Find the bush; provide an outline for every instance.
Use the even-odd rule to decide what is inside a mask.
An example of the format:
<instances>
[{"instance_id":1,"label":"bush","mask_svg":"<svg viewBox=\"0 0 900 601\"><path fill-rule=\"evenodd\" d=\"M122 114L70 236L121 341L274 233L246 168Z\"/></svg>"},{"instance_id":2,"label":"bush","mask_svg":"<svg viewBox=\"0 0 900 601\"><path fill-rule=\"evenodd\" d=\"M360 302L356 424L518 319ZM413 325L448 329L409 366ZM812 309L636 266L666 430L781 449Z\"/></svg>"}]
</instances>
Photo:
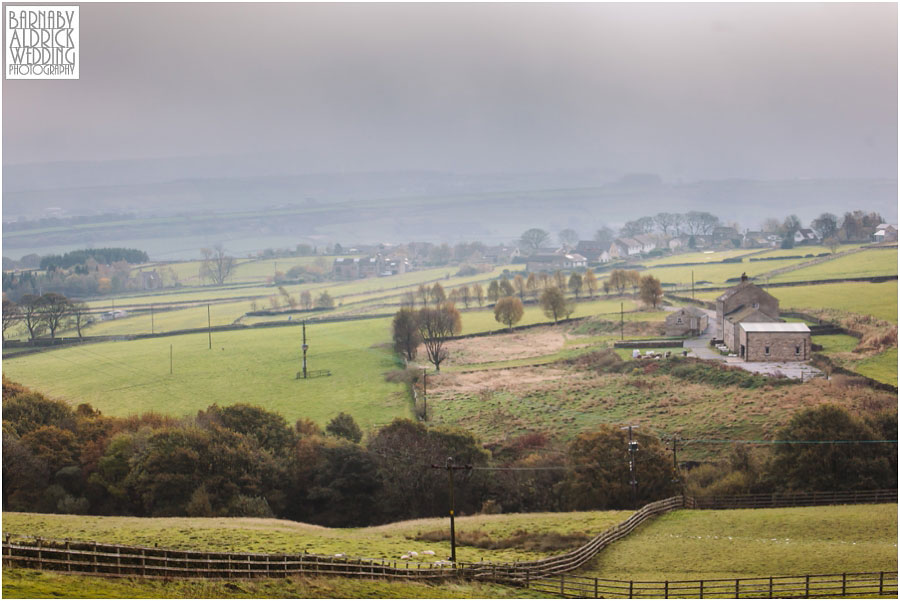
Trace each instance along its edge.
<instances>
[{"instance_id":1,"label":"bush","mask_svg":"<svg viewBox=\"0 0 900 601\"><path fill-rule=\"evenodd\" d=\"M227 517L246 517L269 518L275 517L266 499L262 497L252 497L244 495L236 495L229 503L227 509Z\"/></svg>"}]
</instances>

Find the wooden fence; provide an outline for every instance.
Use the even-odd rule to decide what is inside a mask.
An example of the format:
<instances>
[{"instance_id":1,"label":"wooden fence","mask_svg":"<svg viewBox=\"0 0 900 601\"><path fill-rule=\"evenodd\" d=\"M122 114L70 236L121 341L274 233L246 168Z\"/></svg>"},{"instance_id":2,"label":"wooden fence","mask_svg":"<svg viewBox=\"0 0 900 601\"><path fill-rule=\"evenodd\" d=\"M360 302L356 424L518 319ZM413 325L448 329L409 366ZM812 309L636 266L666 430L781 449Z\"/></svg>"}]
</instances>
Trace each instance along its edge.
<instances>
[{"instance_id":1,"label":"wooden fence","mask_svg":"<svg viewBox=\"0 0 900 601\"><path fill-rule=\"evenodd\" d=\"M678 581L624 581L563 575L557 578L541 578L528 583L529 589L562 597L585 598L733 598L800 598L897 596L898 588L897 572L881 572L828 574Z\"/></svg>"},{"instance_id":2,"label":"wooden fence","mask_svg":"<svg viewBox=\"0 0 900 601\"><path fill-rule=\"evenodd\" d=\"M851 504L882 503L896 503L898 499L898 489L880 489L867 491L792 492L780 493L753 494L726 496L715 496L699 498L685 497L685 507L691 509L735 509L746 508L750 509L763 508L809 506Z\"/></svg>"},{"instance_id":3,"label":"wooden fence","mask_svg":"<svg viewBox=\"0 0 900 601\"><path fill-rule=\"evenodd\" d=\"M2 562L4 566L107 576L137 576L149 578L182 578L233 579L276 578L300 575L323 575L368 578L382 578L429 580L456 577L457 573L449 562L423 563L377 559L349 558L309 554L260 554L205 552L28 538L7 534L2 545Z\"/></svg>"},{"instance_id":4,"label":"wooden fence","mask_svg":"<svg viewBox=\"0 0 900 601\"><path fill-rule=\"evenodd\" d=\"M307 554L257 554L190 551L43 539L6 534L2 548L2 562L4 566L107 576L138 576L150 578L272 578L302 575L312 576L323 575L365 578L429 580L462 578L510 584L567 597L685 598L744 597L754 598L865 595L897 595L897 572L856 573L690 581L653 582L623 581L574 576L566 574L584 565L610 544L623 538L644 522L658 515L680 508L724 509L897 502L897 489L889 490L806 493L783 493L701 498L677 496L646 505L619 524L608 529L577 549L535 561L507 563L482 562L450 564L444 561L429 563Z\"/></svg>"}]
</instances>

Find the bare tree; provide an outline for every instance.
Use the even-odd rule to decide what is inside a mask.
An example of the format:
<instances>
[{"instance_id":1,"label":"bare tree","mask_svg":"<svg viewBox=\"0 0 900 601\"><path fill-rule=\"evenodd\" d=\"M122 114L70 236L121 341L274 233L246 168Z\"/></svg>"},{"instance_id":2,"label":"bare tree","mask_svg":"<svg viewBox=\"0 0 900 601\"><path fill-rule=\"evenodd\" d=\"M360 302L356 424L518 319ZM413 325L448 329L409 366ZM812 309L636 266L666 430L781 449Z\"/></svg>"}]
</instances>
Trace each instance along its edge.
<instances>
[{"instance_id":1,"label":"bare tree","mask_svg":"<svg viewBox=\"0 0 900 601\"><path fill-rule=\"evenodd\" d=\"M401 308L395 315L392 324L392 332L395 351L404 356L409 360L414 360L417 354L418 347L422 342L422 338L418 327L417 318L417 314L413 309L407 308Z\"/></svg>"},{"instance_id":2,"label":"bare tree","mask_svg":"<svg viewBox=\"0 0 900 601\"><path fill-rule=\"evenodd\" d=\"M526 288L529 294L533 299L537 298L539 288L539 284L537 278L533 272L531 274L530 272L526 281Z\"/></svg>"},{"instance_id":3,"label":"bare tree","mask_svg":"<svg viewBox=\"0 0 900 601\"><path fill-rule=\"evenodd\" d=\"M581 292L583 288L583 279L581 275L574 271L570 276L568 282L568 286L574 295L576 300L578 299Z\"/></svg>"},{"instance_id":4,"label":"bare tree","mask_svg":"<svg viewBox=\"0 0 900 601\"><path fill-rule=\"evenodd\" d=\"M566 228L558 233L557 237L561 245L565 247L574 247L578 242L580 238L578 232L570 228Z\"/></svg>"},{"instance_id":5,"label":"bare tree","mask_svg":"<svg viewBox=\"0 0 900 601\"><path fill-rule=\"evenodd\" d=\"M41 333L44 327L41 314L42 297L31 294L26 294L21 297L19 303L20 314L23 322L29 333L30 340L35 340L36 336Z\"/></svg>"},{"instance_id":6,"label":"bare tree","mask_svg":"<svg viewBox=\"0 0 900 601\"><path fill-rule=\"evenodd\" d=\"M550 238L550 234L544 230L537 228L532 228L523 233L520 240L521 247L527 252L532 254L542 247Z\"/></svg>"},{"instance_id":7,"label":"bare tree","mask_svg":"<svg viewBox=\"0 0 900 601\"><path fill-rule=\"evenodd\" d=\"M515 289L520 299L524 299L524 297L526 290L526 283L525 279L520 274L516 274L514 278L513 283Z\"/></svg>"},{"instance_id":8,"label":"bare tree","mask_svg":"<svg viewBox=\"0 0 900 601\"><path fill-rule=\"evenodd\" d=\"M651 275L648 275L640 278L640 297L643 302L655 309L658 305L662 298L663 293L660 281Z\"/></svg>"},{"instance_id":9,"label":"bare tree","mask_svg":"<svg viewBox=\"0 0 900 601\"><path fill-rule=\"evenodd\" d=\"M564 294L560 288L554 286L546 289L541 295L540 304L546 316L553 319L555 323L566 314L566 306L567 302Z\"/></svg>"},{"instance_id":10,"label":"bare tree","mask_svg":"<svg viewBox=\"0 0 900 601\"><path fill-rule=\"evenodd\" d=\"M70 302L68 298L63 295L53 292L44 294L41 298L41 301L39 309L40 319L45 326L50 331L51 339L55 339L55 334L63 322L70 312Z\"/></svg>"},{"instance_id":11,"label":"bare tree","mask_svg":"<svg viewBox=\"0 0 900 601\"><path fill-rule=\"evenodd\" d=\"M312 309L313 305L312 295L309 290L303 290L300 295L300 300L302 308L308 310Z\"/></svg>"},{"instance_id":12,"label":"bare tree","mask_svg":"<svg viewBox=\"0 0 900 601\"><path fill-rule=\"evenodd\" d=\"M719 225L719 218L707 212L691 211L684 215L684 220L687 231L690 235L706 234L710 234L715 227Z\"/></svg>"},{"instance_id":13,"label":"bare tree","mask_svg":"<svg viewBox=\"0 0 900 601\"><path fill-rule=\"evenodd\" d=\"M593 298L598 289L598 281L592 269L588 268L585 272L583 279L583 283L585 288L586 288L591 299Z\"/></svg>"},{"instance_id":14,"label":"bare tree","mask_svg":"<svg viewBox=\"0 0 900 601\"><path fill-rule=\"evenodd\" d=\"M485 295L483 287L480 284L476 283L472 285L472 295L480 307L482 307L485 299Z\"/></svg>"},{"instance_id":15,"label":"bare tree","mask_svg":"<svg viewBox=\"0 0 900 601\"><path fill-rule=\"evenodd\" d=\"M468 286L467 285L463 285L458 288L458 294L459 298L464 305L467 310L472 299L472 295Z\"/></svg>"},{"instance_id":16,"label":"bare tree","mask_svg":"<svg viewBox=\"0 0 900 601\"><path fill-rule=\"evenodd\" d=\"M439 282L436 282L430 291L431 298L435 305L438 305L446 300L447 298L446 292Z\"/></svg>"},{"instance_id":17,"label":"bare tree","mask_svg":"<svg viewBox=\"0 0 900 601\"><path fill-rule=\"evenodd\" d=\"M664 212L660 212L653 217L653 220L658 230L664 235L669 235L670 230L672 230L675 224L676 214Z\"/></svg>"},{"instance_id":18,"label":"bare tree","mask_svg":"<svg viewBox=\"0 0 900 601\"><path fill-rule=\"evenodd\" d=\"M427 307L430 295L430 291L428 287L424 284L420 284L417 290L417 294L421 302L423 307Z\"/></svg>"},{"instance_id":19,"label":"bare tree","mask_svg":"<svg viewBox=\"0 0 900 601\"><path fill-rule=\"evenodd\" d=\"M69 314L76 329L77 334L79 338L83 337L82 332L82 328L87 325L89 313L89 307L84 301L70 300Z\"/></svg>"},{"instance_id":20,"label":"bare tree","mask_svg":"<svg viewBox=\"0 0 900 601\"><path fill-rule=\"evenodd\" d=\"M2 303L2 333L5 340L5 332L13 326L21 322L22 318L17 304L10 300L4 299Z\"/></svg>"},{"instance_id":21,"label":"bare tree","mask_svg":"<svg viewBox=\"0 0 900 601\"><path fill-rule=\"evenodd\" d=\"M488 287L487 293L487 297L490 302L496 302L500 298L501 294L500 286L497 280L492 280Z\"/></svg>"},{"instance_id":22,"label":"bare tree","mask_svg":"<svg viewBox=\"0 0 900 601\"><path fill-rule=\"evenodd\" d=\"M450 355L444 345L450 337L458 334L461 330L461 316L452 303L445 302L433 308L423 308L418 312L417 321L419 332L422 338L430 362L434 364L436 372L440 372L440 364Z\"/></svg>"},{"instance_id":23,"label":"bare tree","mask_svg":"<svg viewBox=\"0 0 900 601\"><path fill-rule=\"evenodd\" d=\"M838 229L838 219L836 215L827 212L822 214L811 222L811 226L823 240L836 236Z\"/></svg>"},{"instance_id":24,"label":"bare tree","mask_svg":"<svg viewBox=\"0 0 900 601\"><path fill-rule=\"evenodd\" d=\"M235 257L227 256L222 245L216 245L214 249L202 248L203 260L201 267L200 274L203 279L207 279L218 285L222 285L231 276L235 266Z\"/></svg>"},{"instance_id":25,"label":"bare tree","mask_svg":"<svg viewBox=\"0 0 900 601\"><path fill-rule=\"evenodd\" d=\"M521 300L514 296L507 296L498 300L494 309L495 320L499 322L507 325L508 329L512 330L512 326L520 321L524 313L524 309Z\"/></svg>"}]
</instances>

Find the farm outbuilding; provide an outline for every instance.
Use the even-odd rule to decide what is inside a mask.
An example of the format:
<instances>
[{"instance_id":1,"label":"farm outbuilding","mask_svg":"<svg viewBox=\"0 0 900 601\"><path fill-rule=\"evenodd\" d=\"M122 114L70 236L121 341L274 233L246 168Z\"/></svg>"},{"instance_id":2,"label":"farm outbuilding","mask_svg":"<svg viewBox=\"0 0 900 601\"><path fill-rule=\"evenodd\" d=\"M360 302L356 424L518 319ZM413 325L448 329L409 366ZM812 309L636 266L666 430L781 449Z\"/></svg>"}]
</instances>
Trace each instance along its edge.
<instances>
[{"instance_id":1,"label":"farm outbuilding","mask_svg":"<svg viewBox=\"0 0 900 601\"><path fill-rule=\"evenodd\" d=\"M741 323L739 327L739 356L747 361L809 361L811 348L811 335L809 327L802 323L764 323Z\"/></svg>"},{"instance_id":2,"label":"farm outbuilding","mask_svg":"<svg viewBox=\"0 0 900 601\"><path fill-rule=\"evenodd\" d=\"M708 328L708 317L707 313L696 307L683 307L667 315L665 322L665 336L696 336L701 334Z\"/></svg>"},{"instance_id":3,"label":"farm outbuilding","mask_svg":"<svg viewBox=\"0 0 900 601\"><path fill-rule=\"evenodd\" d=\"M716 305L717 334L731 351L737 353L739 324L743 322L780 322L778 300L764 290L751 283L743 274L741 283L731 288L717 298Z\"/></svg>"}]
</instances>

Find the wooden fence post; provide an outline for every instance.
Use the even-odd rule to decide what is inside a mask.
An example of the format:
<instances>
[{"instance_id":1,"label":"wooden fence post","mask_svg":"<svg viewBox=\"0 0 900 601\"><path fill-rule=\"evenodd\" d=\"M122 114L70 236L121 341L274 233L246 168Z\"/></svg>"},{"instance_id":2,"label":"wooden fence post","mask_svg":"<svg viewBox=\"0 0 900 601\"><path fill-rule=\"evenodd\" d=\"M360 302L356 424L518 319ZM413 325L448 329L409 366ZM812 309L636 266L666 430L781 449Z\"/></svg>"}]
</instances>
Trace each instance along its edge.
<instances>
[{"instance_id":1,"label":"wooden fence post","mask_svg":"<svg viewBox=\"0 0 900 601\"><path fill-rule=\"evenodd\" d=\"M67 539L65 542L66 554L66 569L67 571L71 571L71 565L70 560L71 562L70 551L70 543Z\"/></svg>"},{"instance_id":2,"label":"wooden fence post","mask_svg":"<svg viewBox=\"0 0 900 601\"><path fill-rule=\"evenodd\" d=\"M141 575L144 576L146 575L146 553L144 549L141 549Z\"/></svg>"},{"instance_id":3,"label":"wooden fence post","mask_svg":"<svg viewBox=\"0 0 900 601\"><path fill-rule=\"evenodd\" d=\"M771 575L769 578L769 594L768 598L772 599L773 598L773 578Z\"/></svg>"},{"instance_id":4,"label":"wooden fence post","mask_svg":"<svg viewBox=\"0 0 900 601\"><path fill-rule=\"evenodd\" d=\"M884 572L882 571L880 572L879 585L879 595L883 595L884 585Z\"/></svg>"},{"instance_id":5,"label":"wooden fence post","mask_svg":"<svg viewBox=\"0 0 900 601\"><path fill-rule=\"evenodd\" d=\"M38 552L38 569L41 570L43 569L42 552L42 541L39 537L36 542L37 542Z\"/></svg>"},{"instance_id":6,"label":"wooden fence post","mask_svg":"<svg viewBox=\"0 0 900 601\"><path fill-rule=\"evenodd\" d=\"M668 599L669 588L668 584L669 584L667 579L664 583L664 598L667 599Z\"/></svg>"},{"instance_id":7,"label":"wooden fence post","mask_svg":"<svg viewBox=\"0 0 900 601\"><path fill-rule=\"evenodd\" d=\"M805 598L809 598L809 594L810 576L806 574L805 581Z\"/></svg>"},{"instance_id":8,"label":"wooden fence post","mask_svg":"<svg viewBox=\"0 0 900 601\"><path fill-rule=\"evenodd\" d=\"M595 599L599 598L599 593L598 578L595 578L594 587L594 597Z\"/></svg>"},{"instance_id":9,"label":"wooden fence post","mask_svg":"<svg viewBox=\"0 0 900 601\"><path fill-rule=\"evenodd\" d=\"M847 574L843 572L842 577L842 596L846 596L846 584Z\"/></svg>"},{"instance_id":10,"label":"wooden fence post","mask_svg":"<svg viewBox=\"0 0 900 601\"><path fill-rule=\"evenodd\" d=\"M633 598L633 584L634 584L633 580L631 581L629 581L629 598Z\"/></svg>"},{"instance_id":11,"label":"wooden fence post","mask_svg":"<svg viewBox=\"0 0 900 601\"><path fill-rule=\"evenodd\" d=\"M704 581L700 579L699 586L699 598L703 599L704 595Z\"/></svg>"},{"instance_id":12,"label":"wooden fence post","mask_svg":"<svg viewBox=\"0 0 900 601\"><path fill-rule=\"evenodd\" d=\"M97 543L95 542L94 541L93 546L92 562L93 564L93 572L97 572L98 571L97 550Z\"/></svg>"},{"instance_id":13,"label":"wooden fence post","mask_svg":"<svg viewBox=\"0 0 900 601\"><path fill-rule=\"evenodd\" d=\"M565 581L565 574L561 574L560 577L560 594L564 596L565 592L565 587L564 589Z\"/></svg>"},{"instance_id":14,"label":"wooden fence post","mask_svg":"<svg viewBox=\"0 0 900 601\"><path fill-rule=\"evenodd\" d=\"M740 579L736 578L735 581L735 598L740 598L740 592L739 585Z\"/></svg>"}]
</instances>

